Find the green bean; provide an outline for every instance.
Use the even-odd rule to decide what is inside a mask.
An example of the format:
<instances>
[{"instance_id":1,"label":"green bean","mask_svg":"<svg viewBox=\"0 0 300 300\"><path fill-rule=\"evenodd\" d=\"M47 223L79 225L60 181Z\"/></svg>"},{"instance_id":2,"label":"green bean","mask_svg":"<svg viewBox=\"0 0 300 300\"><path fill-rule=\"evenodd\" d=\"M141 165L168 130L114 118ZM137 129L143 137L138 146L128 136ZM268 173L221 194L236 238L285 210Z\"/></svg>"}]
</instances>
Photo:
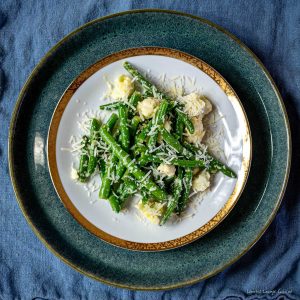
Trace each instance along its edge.
<instances>
[{"instance_id":1,"label":"green bean","mask_svg":"<svg viewBox=\"0 0 300 300\"><path fill-rule=\"evenodd\" d=\"M195 130L194 131L194 126L192 122L187 115L177 108L175 108L176 113L178 117L180 117L185 126L191 134L193 134Z\"/></svg>"},{"instance_id":2,"label":"green bean","mask_svg":"<svg viewBox=\"0 0 300 300\"><path fill-rule=\"evenodd\" d=\"M108 199L113 211L117 213L119 213L121 209L121 208L118 197L116 195L112 194Z\"/></svg>"},{"instance_id":3,"label":"green bean","mask_svg":"<svg viewBox=\"0 0 300 300\"><path fill-rule=\"evenodd\" d=\"M176 121L176 125L175 123L176 128L176 132L175 134L177 139L181 141L182 141L184 128L185 126L184 127L184 122L182 120L181 116L177 116Z\"/></svg>"},{"instance_id":4,"label":"green bean","mask_svg":"<svg viewBox=\"0 0 300 300\"><path fill-rule=\"evenodd\" d=\"M141 191L142 199L141 199L143 204L147 203L148 202L150 198L149 195L145 189L141 189Z\"/></svg>"},{"instance_id":5,"label":"green bean","mask_svg":"<svg viewBox=\"0 0 300 300\"><path fill-rule=\"evenodd\" d=\"M130 142L130 136L128 124L128 107L123 104L121 105L120 105L118 109L119 113L120 125L120 141L123 148L126 152L128 150Z\"/></svg>"},{"instance_id":6,"label":"green bean","mask_svg":"<svg viewBox=\"0 0 300 300\"><path fill-rule=\"evenodd\" d=\"M106 167L106 161L105 163L104 159L100 158L98 162L98 164L100 172L100 176L102 179L105 173Z\"/></svg>"},{"instance_id":7,"label":"green bean","mask_svg":"<svg viewBox=\"0 0 300 300\"><path fill-rule=\"evenodd\" d=\"M180 154L181 154L188 158L192 158L193 156L193 154L191 152L181 145L179 141L170 133L164 128L161 128L161 133L163 140L177 152Z\"/></svg>"},{"instance_id":8,"label":"green bean","mask_svg":"<svg viewBox=\"0 0 300 300\"><path fill-rule=\"evenodd\" d=\"M100 123L97 119L93 118L91 122L90 136L90 140L89 159L87 171L89 175L93 174L96 168L98 160L97 157L97 155L95 155L95 152L97 148L97 143L99 139L99 135Z\"/></svg>"},{"instance_id":9,"label":"green bean","mask_svg":"<svg viewBox=\"0 0 300 300\"><path fill-rule=\"evenodd\" d=\"M130 135L128 123L128 107L124 105L126 104L121 104L118 109L119 113L120 125L119 123L120 129L120 140L121 144L124 149L124 150L128 150L130 142ZM121 163L123 162L119 161L116 167L116 174L117 178L121 178L126 170L126 167Z\"/></svg>"},{"instance_id":10,"label":"green bean","mask_svg":"<svg viewBox=\"0 0 300 300\"><path fill-rule=\"evenodd\" d=\"M136 91L135 90L129 99L129 102L130 106L136 107L138 103L138 102L142 100L142 96L140 92Z\"/></svg>"},{"instance_id":11,"label":"green bean","mask_svg":"<svg viewBox=\"0 0 300 300\"><path fill-rule=\"evenodd\" d=\"M197 167L205 169L205 162L202 160L190 160L174 159L173 161L172 159L172 164L183 167L192 168Z\"/></svg>"},{"instance_id":12,"label":"green bean","mask_svg":"<svg viewBox=\"0 0 300 300\"><path fill-rule=\"evenodd\" d=\"M164 128L161 128L161 134L164 141L176 151L176 152L181 153L184 151L184 148L177 139Z\"/></svg>"},{"instance_id":13,"label":"green bean","mask_svg":"<svg viewBox=\"0 0 300 300\"><path fill-rule=\"evenodd\" d=\"M87 171L89 175L92 175L94 172L96 168L98 159L96 158L98 157L94 156L94 152L91 147L91 149L88 163L88 171Z\"/></svg>"},{"instance_id":14,"label":"green bean","mask_svg":"<svg viewBox=\"0 0 300 300\"><path fill-rule=\"evenodd\" d=\"M196 153L199 149L195 146L185 141L184 140L183 145L184 147L194 154L196 154Z\"/></svg>"},{"instance_id":15,"label":"green bean","mask_svg":"<svg viewBox=\"0 0 300 300\"><path fill-rule=\"evenodd\" d=\"M109 174L107 169L110 167L108 167L102 178L102 180L99 192L99 198L103 199L107 199L108 198L110 194L111 184L111 180L108 178Z\"/></svg>"},{"instance_id":16,"label":"green bean","mask_svg":"<svg viewBox=\"0 0 300 300\"><path fill-rule=\"evenodd\" d=\"M136 134L137 129L141 121L140 117L138 116L134 116L131 121L130 134L131 137L134 141L134 138Z\"/></svg>"},{"instance_id":17,"label":"green bean","mask_svg":"<svg viewBox=\"0 0 300 300\"><path fill-rule=\"evenodd\" d=\"M83 145L82 152L80 159L79 168L77 174L78 172L78 175L79 181L84 182L88 179L89 175L88 174L88 167L89 157L87 153L88 149L87 150L89 143L89 139L87 136L83 136L82 139L81 144Z\"/></svg>"},{"instance_id":18,"label":"green bean","mask_svg":"<svg viewBox=\"0 0 300 300\"><path fill-rule=\"evenodd\" d=\"M159 163L163 163L163 161L160 157L153 155L142 153L141 157L138 159L138 163L142 166L144 166L148 164L150 162Z\"/></svg>"},{"instance_id":19,"label":"green bean","mask_svg":"<svg viewBox=\"0 0 300 300\"><path fill-rule=\"evenodd\" d=\"M225 175L231 178L237 178L237 176L235 172L225 165L223 164L219 161L215 159L213 159L210 163L210 165L208 169L211 172L219 171L223 173Z\"/></svg>"},{"instance_id":20,"label":"green bean","mask_svg":"<svg viewBox=\"0 0 300 300\"><path fill-rule=\"evenodd\" d=\"M193 173L191 168L187 168L186 167L185 172L183 179L183 191L181 196L179 199L177 209L178 214L180 214L186 207L189 197L192 184Z\"/></svg>"},{"instance_id":21,"label":"green bean","mask_svg":"<svg viewBox=\"0 0 300 300\"><path fill-rule=\"evenodd\" d=\"M156 113L154 118L152 120L152 125L153 127L156 126L156 128L153 133L150 137L147 144L148 144L148 147L150 150L154 148L156 144L158 136L159 131L157 127L164 124L165 118L168 108L169 105L166 99L162 100L158 109Z\"/></svg>"},{"instance_id":22,"label":"green bean","mask_svg":"<svg viewBox=\"0 0 300 300\"><path fill-rule=\"evenodd\" d=\"M88 179L88 171L87 173L89 158L87 154L82 154L80 158L79 169L78 173L79 181L84 182Z\"/></svg>"},{"instance_id":23,"label":"green bean","mask_svg":"<svg viewBox=\"0 0 300 300\"><path fill-rule=\"evenodd\" d=\"M97 119L93 118L91 122L90 135L91 137L96 133L99 131L101 125L99 121Z\"/></svg>"},{"instance_id":24,"label":"green bean","mask_svg":"<svg viewBox=\"0 0 300 300\"><path fill-rule=\"evenodd\" d=\"M205 168L205 162L202 160L194 160L176 159L172 159L169 163L173 165L190 168L198 167L201 168ZM144 154L146 153L142 154L138 161L138 162L141 166L145 166L146 164L150 162L155 163L164 163L164 160L157 156L149 154Z\"/></svg>"},{"instance_id":25,"label":"green bean","mask_svg":"<svg viewBox=\"0 0 300 300\"><path fill-rule=\"evenodd\" d=\"M124 62L123 66L142 86L148 94L149 95L153 95L161 99L165 99L168 101L172 101L171 99L157 89L156 86L151 83L128 62Z\"/></svg>"},{"instance_id":26,"label":"green bean","mask_svg":"<svg viewBox=\"0 0 300 300\"><path fill-rule=\"evenodd\" d=\"M145 145L141 144L135 144L133 150L134 157L137 157L143 155L148 149Z\"/></svg>"},{"instance_id":27,"label":"green bean","mask_svg":"<svg viewBox=\"0 0 300 300\"><path fill-rule=\"evenodd\" d=\"M108 131L106 126L102 126L100 130L100 134L103 139L107 144L107 145L111 147L112 152L121 160L125 167L127 167L129 170L137 180L142 181L140 184L149 190L156 199L160 201L164 201L167 197L167 195L165 191L161 189L134 163L127 152L123 150L121 146L117 143L113 137Z\"/></svg>"},{"instance_id":28,"label":"green bean","mask_svg":"<svg viewBox=\"0 0 300 300\"><path fill-rule=\"evenodd\" d=\"M182 192L182 186L183 172L182 168L178 168L178 173L177 177L174 181L173 188L173 195L169 201L167 207L167 208L160 222L160 225L163 225L169 218L176 208L178 204L178 202Z\"/></svg>"},{"instance_id":29,"label":"green bean","mask_svg":"<svg viewBox=\"0 0 300 300\"><path fill-rule=\"evenodd\" d=\"M235 173L235 172L208 153L206 153L207 161L209 161L208 171L212 173L218 171L222 172L225 175L231 178L236 178L237 176ZM188 150L194 153L192 154L195 154L200 151L201 152L203 151L201 150L195 146L190 144L186 142L184 142L184 144L185 148L190 149Z\"/></svg>"},{"instance_id":30,"label":"green bean","mask_svg":"<svg viewBox=\"0 0 300 300\"><path fill-rule=\"evenodd\" d=\"M127 177L124 181L124 183L120 198L122 199L122 202L125 202L126 199L136 193L138 188L136 183L131 179L130 179Z\"/></svg>"},{"instance_id":31,"label":"green bean","mask_svg":"<svg viewBox=\"0 0 300 300\"><path fill-rule=\"evenodd\" d=\"M112 155L104 174L102 178L101 186L99 192L99 198L106 199L109 197L111 189L111 176L114 171L116 162L117 162L117 157L113 155Z\"/></svg>"},{"instance_id":32,"label":"green bean","mask_svg":"<svg viewBox=\"0 0 300 300\"><path fill-rule=\"evenodd\" d=\"M111 130L113 137L117 139L119 137L120 133L120 128L119 123L118 121L112 130Z\"/></svg>"},{"instance_id":33,"label":"green bean","mask_svg":"<svg viewBox=\"0 0 300 300\"><path fill-rule=\"evenodd\" d=\"M151 126L152 125L151 122L147 122L149 123L146 123L143 127L141 131L136 137L135 143L138 144L143 144L141 143L145 142L145 141L147 137L148 132L149 133Z\"/></svg>"},{"instance_id":34,"label":"green bean","mask_svg":"<svg viewBox=\"0 0 300 300\"><path fill-rule=\"evenodd\" d=\"M109 118L106 123L106 125L110 131L113 129L117 122L119 118L114 112Z\"/></svg>"},{"instance_id":35,"label":"green bean","mask_svg":"<svg viewBox=\"0 0 300 300\"><path fill-rule=\"evenodd\" d=\"M126 170L126 168L120 160L116 166L116 175L118 179L122 178L122 177L124 174Z\"/></svg>"},{"instance_id":36,"label":"green bean","mask_svg":"<svg viewBox=\"0 0 300 300\"><path fill-rule=\"evenodd\" d=\"M153 97L153 91L151 90L144 90L143 94L142 95L143 99L150 97Z\"/></svg>"},{"instance_id":37,"label":"green bean","mask_svg":"<svg viewBox=\"0 0 300 300\"><path fill-rule=\"evenodd\" d=\"M121 103L120 101L116 101L118 102L114 102L102 105L99 107L101 111L102 110L114 110L118 109L118 108Z\"/></svg>"}]
</instances>

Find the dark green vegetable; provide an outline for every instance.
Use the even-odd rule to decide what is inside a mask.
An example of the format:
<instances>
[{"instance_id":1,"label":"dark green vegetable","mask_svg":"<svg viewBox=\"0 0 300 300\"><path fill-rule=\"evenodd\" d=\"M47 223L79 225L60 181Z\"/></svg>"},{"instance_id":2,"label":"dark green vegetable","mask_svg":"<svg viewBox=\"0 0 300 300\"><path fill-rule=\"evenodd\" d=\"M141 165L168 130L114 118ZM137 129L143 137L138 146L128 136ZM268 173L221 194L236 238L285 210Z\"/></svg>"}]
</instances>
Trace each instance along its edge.
<instances>
[{"instance_id":1,"label":"dark green vegetable","mask_svg":"<svg viewBox=\"0 0 300 300\"><path fill-rule=\"evenodd\" d=\"M192 158L193 156L193 155L190 151L183 147L177 139L170 133L164 128L161 128L161 133L163 140L177 152L180 154L181 154L188 158Z\"/></svg>"},{"instance_id":2,"label":"dark green vegetable","mask_svg":"<svg viewBox=\"0 0 300 300\"><path fill-rule=\"evenodd\" d=\"M142 189L141 191L142 199L141 199L143 204L147 203L149 200L150 199L149 194L145 189Z\"/></svg>"},{"instance_id":3,"label":"dark green vegetable","mask_svg":"<svg viewBox=\"0 0 300 300\"><path fill-rule=\"evenodd\" d=\"M120 177L121 179L124 174L126 170L126 168L120 160L116 166L116 175L119 180Z\"/></svg>"},{"instance_id":4,"label":"dark green vegetable","mask_svg":"<svg viewBox=\"0 0 300 300\"><path fill-rule=\"evenodd\" d=\"M134 140L136 133L138 127L141 121L140 117L136 116L134 116L131 121L130 134L132 140Z\"/></svg>"},{"instance_id":5,"label":"dark green vegetable","mask_svg":"<svg viewBox=\"0 0 300 300\"><path fill-rule=\"evenodd\" d=\"M119 113L120 125L120 141L123 148L126 152L128 150L130 142L130 135L128 123L128 108L125 104L121 104L118 109Z\"/></svg>"},{"instance_id":6,"label":"dark green vegetable","mask_svg":"<svg viewBox=\"0 0 300 300\"><path fill-rule=\"evenodd\" d=\"M136 109L138 102L140 102L142 100L142 96L140 92L136 91L135 90L129 99L130 108L135 107ZM134 112L131 111L131 116Z\"/></svg>"},{"instance_id":7,"label":"dark green vegetable","mask_svg":"<svg viewBox=\"0 0 300 300\"><path fill-rule=\"evenodd\" d=\"M159 157L154 155L142 153L141 157L138 159L138 163L142 166L144 166L151 162L154 163L163 163L163 160Z\"/></svg>"},{"instance_id":8,"label":"dark green vegetable","mask_svg":"<svg viewBox=\"0 0 300 300\"><path fill-rule=\"evenodd\" d=\"M236 178L237 176L234 171L216 159L211 155L208 153L206 153L207 160L209 161L208 171L212 173L214 173L218 171L222 172L225 175L231 178ZM190 144L186 142L184 142L184 146L191 152L193 152L193 154L195 154L200 151L201 152L203 151L201 150L195 146Z\"/></svg>"},{"instance_id":9,"label":"dark green vegetable","mask_svg":"<svg viewBox=\"0 0 300 300\"><path fill-rule=\"evenodd\" d=\"M176 125L175 123L176 129L175 134L176 138L180 141L182 141L183 137L183 133L185 126L183 121L181 117L179 116L177 116L176 121Z\"/></svg>"},{"instance_id":10,"label":"dark green vegetable","mask_svg":"<svg viewBox=\"0 0 300 300\"><path fill-rule=\"evenodd\" d=\"M126 70L140 83L147 93L148 96L153 95L157 98L164 99L165 99L170 102L172 101L171 99L157 89L156 86L151 83L140 73L128 62L124 62L124 64L123 65Z\"/></svg>"},{"instance_id":11,"label":"dark green vegetable","mask_svg":"<svg viewBox=\"0 0 300 300\"><path fill-rule=\"evenodd\" d=\"M147 135L149 132L152 124L150 123L152 122L147 122L149 123L146 123L143 127L141 131L136 137L135 143L137 144L141 144L144 143L147 137Z\"/></svg>"},{"instance_id":12,"label":"dark green vegetable","mask_svg":"<svg viewBox=\"0 0 300 300\"><path fill-rule=\"evenodd\" d=\"M123 102L118 101L116 102L114 102L102 105L99 107L101 111L102 110L114 110L118 109L119 105Z\"/></svg>"},{"instance_id":13,"label":"dark green vegetable","mask_svg":"<svg viewBox=\"0 0 300 300\"><path fill-rule=\"evenodd\" d=\"M108 199L113 211L116 211L114 212L119 213L121 209L121 205L120 205L118 197L116 195L112 194Z\"/></svg>"},{"instance_id":14,"label":"dark green vegetable","mask_svg":"<svg viewBox=\"0 0 300 300\"><path fill-rule=\"evenodd\" d=\"M99 121L97 119L93 118L91 122L90 135L91 137L96 134L99 130L101 125Z\"/></svg>"},{"instance_id":15,"label":"dark green vegetable","mask_svg":"<svg viewBox=\"0 0 300 300\"><path fill-rule=\"evenodd\" d=\"M110 131L113 129L117 122L119 118L118 115L117 116L114 112L113 114L111 114L110 118L107 120L106 125Z\"/></svg>"},{"instance_id":16,"label":"dark green vegetable","mask_svg":"<svg viewBox=\"0 0 300 300\"><path fill-rule=\"evenodd\" d=\"M111 177L115 171L115 167L118 159L117 156L112 155L112 156L106 168L104 175L103 175L101 184L99 192L99 198L106 199L110 196L111 188Z\"/></svg>"},{"instance_id":17,"label":"dark green vegetable","mask_svg":"<svg viewBox=\"0 0 300 300\"><path fill-rule=\"evenodd\" d=\"M89 138L86 136L84 136L83 135L81 144L83 145L82 152L80 159L79 168L77 174L78 172L78 175L79 181L84 182L88 179L89 176L88 171L88 167L89 157L87 153L88 153Z\"/></svg>"},{"instance_id":18,"label":"dark green vegetable","mask_svg":"<svg viewBox=\"0 0 300 300\"><path fill-rule=\"evenodd\" d=\"M98 160L97 158L97 154L95 152L97 148L97 143L99 140L99 130L101 125L99 121L98 120L94 118L91 122L90 137L90 141L89 158L88 167L87 171L89 175L93 174L96 168Z\"/></svg>"},{"instance_id":19,"label":"dark green vegetable","mask_svg":"<svg viewBox=\"0 0 300 300\"><path fill-rule=\"evenodd\" d=\"M160 220L160 225L163 225L169 218L176 208L178 204L178 202L182 192L182 186L183 186L182 182L183 176L183 172L182 168L178 168L178 173L177 177L174 181L173 186L173 195L170 199L168 203L167 208L165 212L162 217L161 222Z\"/></svg>"},{"instance_id":20,"label":"dark green vegetable","mask_svg":"<svg viewBox=\"0 0 300 300\"><path fill-rule=\"evenodd\" d=\"M150 191L149 192L158 200L163 201L167 198L166 192L161 189L134 163L127 152L123 150L121 146L117 143L113 137L108 131L106 126L102 126L100 130L101 136L106 143L110 146L112 151L122 162L124 166L128 168L130 173L138 180L142 182L139 183Z\"/></svg>"},{"instance_id":21,"label":"dark green vegetable","mask_svg":"<svg viewBox=\"0 0 300 300\"><path fill-rule=\"evenodd\" d=\"M192 184L193 173L191 168L187 168L186 167L185 172L183 179L183 189L181 197L179 199L177 209L177 213L180 214L186 207L189 197Z\"/></svg>"},{"instance_id":22,"label":"dark green vegetable","mask_svg":"<svg viewBox=\"0 0 300 300\"><path fill-rule=\"evenodd\" d=\"M176 113L178 117L180 117L185 126L192 135L194 132L194 126L192 122L187 115L177 108L175 108Z\"/></svg>"},{"instance_id":23,"label":"dark green vegetable","mask_svg":"<svg viewBox=\"0 0 300 300\"><path fill-rule=\"evenodd\" d=\"M152 120L152 124L153 128L155 126L156 128L150 137L148 141L148 147L150 150L154 148L156 145L157 140L158 136L159 130L158 126L161 125L161 126L164 124L165 118L168 108L169 105L167 100L162 100L158 109L153 119Z\"/></svg>"},{"instance_id":24,"label":"dark green vegetable","mask_svg":"<svg viewBox=\"0 0 300 300\"><path fill-rule=\"evenodd\" d=\"M203 160L192 160L178 159L174 159L169 162L173 165L190 168L198 167L201 168L205 168L205 164ZM158 156L154 155L148 154L143 153L139 159L138 160L138 161L141 166L145 166L147 164L151 162L154 163L164 163L164 160Z\"/></svg>"},{"instance_id":25,"label":"dark green vegetable","mask_svg":"<svg viewBox=\"0 0 300 300\"><path fill-rule=\"evenodd\" d=\"M88 166L89 158L87 154L82 154L80 159L78 175L79 179L81 182L85 182L88 178L88 174L87 169L88 171Z\"/></svg>"},{"instance_id":26,"label":"dark green vegetable","mask_svg":"<svg viewBox=\"0 0 300 300\"><path fill-rule=\"evenodd\" d=\"M135 157L137 157L143 155L148 149L145 145L141 144L135 144L134 146L133 153Z\"/></svg>"},{"instance_id":27,"label":"dark green vegetable","mask_svg":"<svg viewBox=\"0 0 300 300\"><path fill-rule=\"evenodd\" d=\"M104 159L100 158L98 162L98 164L100 172L100 176L102 179L105 173L106 167L106 161L105 163Z\"/></svg>"}]
</instances>

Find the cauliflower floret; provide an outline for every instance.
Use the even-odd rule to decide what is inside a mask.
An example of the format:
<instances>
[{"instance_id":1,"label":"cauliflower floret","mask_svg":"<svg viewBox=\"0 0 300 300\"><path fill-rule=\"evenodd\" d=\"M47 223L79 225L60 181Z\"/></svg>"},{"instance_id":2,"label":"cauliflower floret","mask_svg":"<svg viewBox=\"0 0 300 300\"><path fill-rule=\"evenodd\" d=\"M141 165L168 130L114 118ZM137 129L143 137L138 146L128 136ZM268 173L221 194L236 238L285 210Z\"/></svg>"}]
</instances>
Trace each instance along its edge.
<instances>
[{"instance_id":1,"label":"cauliflower floret","mask_svg":"<svg viewBox=\"0 0 300 300\"><path fill-rule=\"evenodd\" d=\"M164 210L164 203L161 203L149 200L147 203L143 204L142 200L141 202L140 200L136 206L136 207L151 223L156 224L158 225L160 221L160 218Z\"/></svg>"},{"instance_id":2,"label":"cauliflower floret","mask_svg":"<svg viewBox=\"0 0 300 300\"><path fill-rule=\"evenodd\" d=\"M196 144L201 143L202 140L205 134L204 127L203 129L202 117L200 116L196 117L192 117L191 120L194 126L194 132L192 135L186 128L186 139L189 143L193 143Z\"/></svg>"},{"instance_id":3,"label":"cauliflower floret","mask_svg":"<svg viewBox=\"0 0 300 300\"><path fill-rule=\"evenodd\" d=\"M189 117L193 117L205 114L204 113L205 103L200 97L197 93L192 93L182 97L181 103L182 101L184 105L184 112L188 114Z\"/></svg>"},{"instance_id":4,"label":"cauliflower floret","mask_svg":"<svg viewBox=\"0 0 300 300\"><path fill-rule=\"evenodd\" d=\"M115 99L122 99L126 98L132 93L134 89L134 85L130 77L129 77L125 75L120 75L115 81L111 96Z\"/></svg>"},{"instance_id":5,"label":"cauliflower floret","mask_svg":"<svg viewBox=\"0 0 300 300\"><path fill-rule=\"evenodd\" d=\"M172 122L170 120L166 119L164 123L164 127L169 133L171 131L172 127Z\"/></svg>"},{"instance_id":6,"label":"cauliflower floret","mask_svg":"<svg viewBox=\"0 0 300 300\"><path fill-rule=\"evenodd\" d=\"M181 101L184 105L184 111L189 117L202 116L202 117L207 114L212 110L212 106L209 100L204 96L200 96L199 94L195 93L191 93L181 98Z\"/></svg>"},{"instance_id":7,"label":"cauliflower floret","mask_svg":"<svg viewBox=\"0 0 300 300\"><path fill-rule=\"evenodd\" d=\"M175 175L176 169L174 165L167 164L163 164L163 163L159 165L157 169L162 175L165 175L169 177L173 177Z\"/></svg>"},{"instance_id":8,"label":"cauliflower floret","mask_svg":"<svg viewBox=\"0 0 300 300\"><path fill-rule=\"evenodd\" d=\"M212 105L210 101L204 96L201 96L200 99L205 102L204 112L203 110L204 115L206 115L212 111Z\"/></svg>"},{"instance_id":9,"label":"cauliflower floret","mask_svg":"<svg viewBox=\"0 0 300 300\"><path fill-rule=\"evenodd\" d=\"M199 192L201 192L207 189L210 185L210 175L208 171L204 170L198 174L194 176L192 183L192 187L194 191Z\"/></svg>"},{"instance_id":10,"label":"cauliflower floret","mask_svg":"<svg viewBox=\"0 0 300 300\"><path fill-rule=\"evenodd\" d=\"M168 120L165 120L164 124L164 128L169 132L171 131L172 127L172 123L171 121L167 119ZM159 144L162 144L163 140L161 135L159 132L157 140Z\"/></svg>"},{"instance_id":11,"label":"cauliflower floret","mask_svg":"<svg viewBox=\"0 0 300 300\"><path fill-rule=\"evenodd\" d=\"M76 169L72 167L71 170L71 179L76 181L77 179L78 181L79 175L78 177L78 173Z\"/></svg>"},{"instance_id":12,"label":"cauliflower floret","mask_svg":"<svg viewBox=\"0 0 300 300\"><path fill-rule=\"evenodd\" d=\"M158 99L149 97L138 103L137 108L137 110L141 116L147 119L148 119L152 118L155 114L159 106L160 102Z\"/></svg>"}]
</instances>

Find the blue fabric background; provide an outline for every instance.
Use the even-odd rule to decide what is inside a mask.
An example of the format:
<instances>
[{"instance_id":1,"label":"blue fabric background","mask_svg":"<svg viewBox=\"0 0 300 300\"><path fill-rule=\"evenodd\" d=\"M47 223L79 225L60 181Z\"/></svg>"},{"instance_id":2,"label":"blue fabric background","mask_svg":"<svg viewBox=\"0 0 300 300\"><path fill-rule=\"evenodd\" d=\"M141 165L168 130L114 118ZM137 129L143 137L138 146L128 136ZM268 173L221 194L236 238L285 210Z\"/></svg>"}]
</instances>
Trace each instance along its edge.
<instances>
[{"instance_id":1,"label":"blue fabric background","mask_svg":"<svg viewBox=\"0 0 300 300\"><path fill-rule=\"evenodd\" d=\"M300 299L300 232L299 227L300 201L300 180L298 174L300 170L300 128L299 124L300 106L300 1L248 1L244 0L218 1L170 1L166 0L156 1L113 1L85 0L55 1L37 0L27 1L1 0L0 5L0 178L0 199L0 299L181 299ZM171 291L159 292L135 292L107 286L81 275L63 263L46 249L33 233L22 215L15 198L8 173L7 151L8 128L12 111L19 91L33 68L47 51L70 31L91 20L108 14L138 8L159 8L179 10L206 18L226 28L238 37L256 53L270 72L282 93L288 112L292 128L293 144L293 161L290 179L283 203L275 220L260 241L243 257L233 265L218 275L193 286Z\"/></svg>"}]
</instances>

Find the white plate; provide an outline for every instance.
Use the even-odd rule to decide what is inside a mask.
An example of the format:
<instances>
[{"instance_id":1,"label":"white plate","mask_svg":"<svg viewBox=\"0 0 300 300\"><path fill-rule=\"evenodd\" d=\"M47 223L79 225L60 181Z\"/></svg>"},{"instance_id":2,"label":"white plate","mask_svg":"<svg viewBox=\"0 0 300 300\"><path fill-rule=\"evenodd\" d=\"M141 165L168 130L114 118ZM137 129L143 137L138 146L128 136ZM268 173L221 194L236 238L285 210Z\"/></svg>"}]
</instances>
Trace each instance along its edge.
<instances>
[{"instance_id":1,"label":"white plate","mask_svg":"<svg viewBox=\"0 0 300 300\"><path fill-rule=\"evenodd\" d=\"M132 249L149 250L160 250L172 248L185 244L203 235L216 226L229 212L236 202L245 184L250 167L251 153L251 139L249 127L245 113L237 96L225 80L214 70L202 61L183 53L173 50L161 48L142 48L131 50L125 50L100 61L81 74L73 83L65 93L57 107L50 127L48 143L49 165L54 184L61 199L72 214L81 224L100 237L107 241L120 246ZM107 118L106 112L101 113L98 108L103 102L103 96L107 90L107 80L112 81L121 74L127 74L121 64L126 60L130 62L145 73L153 81L161 85L164 77L167 89L171 89L175 82L183 84L187 94L196 89L211 100L218 120L213 126L213 134L217 135L218 141L224 152L222 161L235 171L238 177L234 179L229 178L220 173L214 176L211 185L210 190L203 195L193 196L184 217L180 220L174 218L164 226L153 225L146 221L134 206L135 200L131 201L126 211L119 214L113 212L108 201L98 199L98 191L88 193L85 185L77 183L71 178L71 172L72 164L78 165L78 161L72 153L61 149L70 148L70 136L83 136L78 124L88 109L95 112L101 117ZM99 175L90 180L99 186L100 182Z\"/></svg>"}]
</instances>

